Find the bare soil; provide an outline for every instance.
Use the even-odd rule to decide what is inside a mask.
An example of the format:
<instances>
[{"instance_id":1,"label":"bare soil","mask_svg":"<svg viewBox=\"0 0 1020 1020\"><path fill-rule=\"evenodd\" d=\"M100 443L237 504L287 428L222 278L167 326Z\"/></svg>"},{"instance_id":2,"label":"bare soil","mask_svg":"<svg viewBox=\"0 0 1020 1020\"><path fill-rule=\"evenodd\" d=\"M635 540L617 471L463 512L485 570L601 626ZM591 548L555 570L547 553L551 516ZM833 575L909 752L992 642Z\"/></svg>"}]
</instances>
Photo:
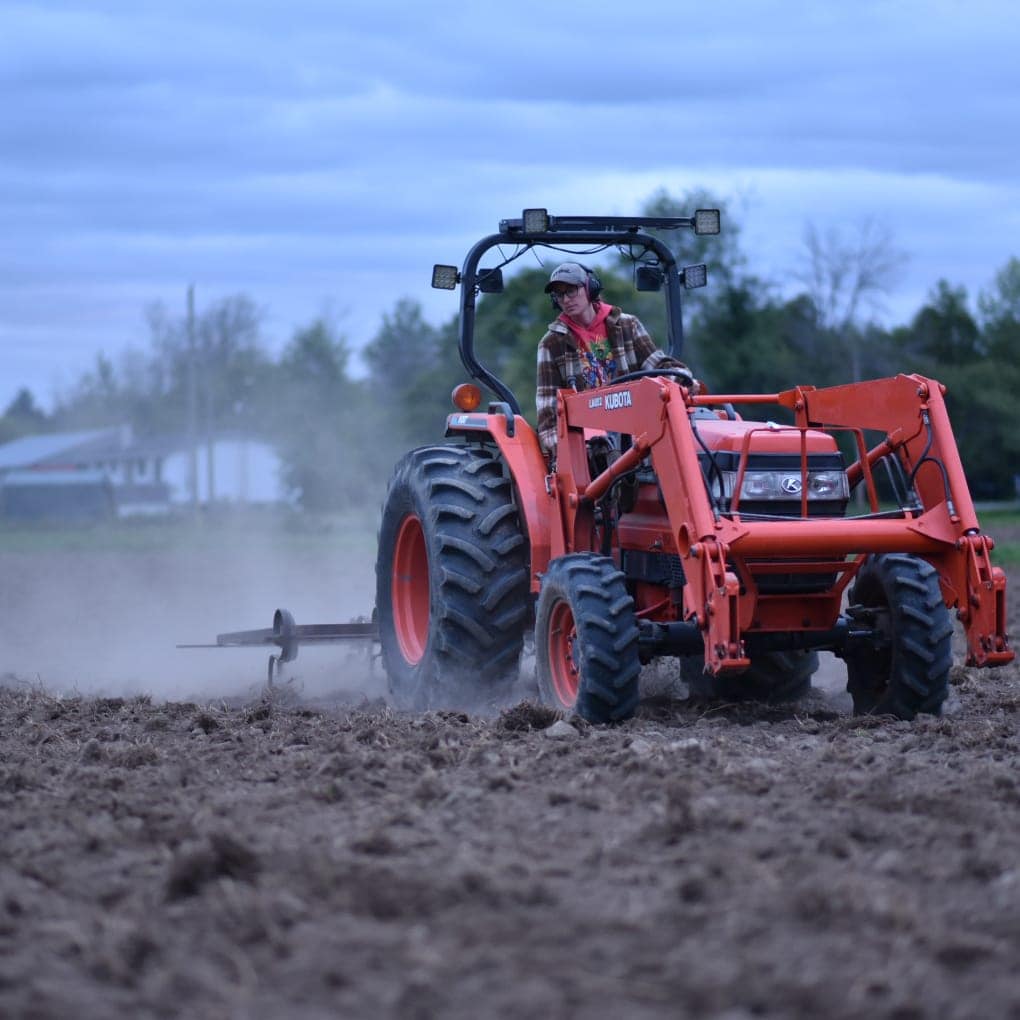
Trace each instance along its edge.
<instances>
[{"instance_id":1,"label":"bare soil","mask_svg":"<svg viewBox=\"0 0 1020 1020\"><path fill-rule=\"evenodd\" d=\"M1020 738L1020 670L955 670L945 716L907 722L852 717L833 662L818 691L789 707L711 705L685 700L668 676L650 674L637 719L616 728L596 728L524 702L488 717L457 712L399 715L351 673L334 675L332 692L311 696L297 683L276 690L183 700L57 691L21 668L0 684L0 1013L5 1017L717 1017L1020 1018Z\"/></svg>"}]
</instances>

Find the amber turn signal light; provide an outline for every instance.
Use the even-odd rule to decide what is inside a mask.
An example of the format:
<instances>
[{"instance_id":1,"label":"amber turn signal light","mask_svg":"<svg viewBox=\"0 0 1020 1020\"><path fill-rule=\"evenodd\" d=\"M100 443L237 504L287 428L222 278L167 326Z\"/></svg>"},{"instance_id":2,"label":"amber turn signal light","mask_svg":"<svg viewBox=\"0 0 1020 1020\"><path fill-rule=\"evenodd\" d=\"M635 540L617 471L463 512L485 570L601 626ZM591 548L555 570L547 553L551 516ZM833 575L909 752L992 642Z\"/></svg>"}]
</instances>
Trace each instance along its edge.
<instances>
[{"instance_id":1,"label":"amber turn signal light","mask_svg":"<svg viewBox=\"0 0 1020 1020\"><path fill-rule=\"evenodd\" d=\"M482 401L482 393L480 387L472 383L461 383L454 388L451 395L452 402L457 409L467 412L472 412L478 409Z\"/></svg>"}]
</instances>

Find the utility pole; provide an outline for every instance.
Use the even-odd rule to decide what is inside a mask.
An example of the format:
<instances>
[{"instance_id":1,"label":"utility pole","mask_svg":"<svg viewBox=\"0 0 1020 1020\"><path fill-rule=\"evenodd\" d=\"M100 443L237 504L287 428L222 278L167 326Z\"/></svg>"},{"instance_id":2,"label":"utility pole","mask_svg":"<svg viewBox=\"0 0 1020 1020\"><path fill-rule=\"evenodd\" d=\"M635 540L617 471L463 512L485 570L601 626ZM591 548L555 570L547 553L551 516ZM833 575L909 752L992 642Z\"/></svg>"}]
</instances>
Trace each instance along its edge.
<instances>
[{"instance_id":1,"label":"utility pole","mask_svg":"<svg viewBox=\"0 0 1020 1020\"><path fill-rule=\"evenodd\" d=\"M197 417L198 411L197 402L197 357L194 314L194 284L187 289L187 319L188 353L187 383L189 470L189 488L192 512L197 515L199 505L198 494L198 434Z\"/></svg>"},{"instance_id":2,"label":"utility pole","mask_svg":"<svg viewBox=\"0 0 1020 1020\"><path fill-rule=\"evenodd\" d=\"M209 510L213 510L215 499L215 434L213 380L211 377L213 358L207 354L204 374L205 392L205 428L207 504ZM211 345L207 345L207 353Z\"/></svg>"}]
</instances>

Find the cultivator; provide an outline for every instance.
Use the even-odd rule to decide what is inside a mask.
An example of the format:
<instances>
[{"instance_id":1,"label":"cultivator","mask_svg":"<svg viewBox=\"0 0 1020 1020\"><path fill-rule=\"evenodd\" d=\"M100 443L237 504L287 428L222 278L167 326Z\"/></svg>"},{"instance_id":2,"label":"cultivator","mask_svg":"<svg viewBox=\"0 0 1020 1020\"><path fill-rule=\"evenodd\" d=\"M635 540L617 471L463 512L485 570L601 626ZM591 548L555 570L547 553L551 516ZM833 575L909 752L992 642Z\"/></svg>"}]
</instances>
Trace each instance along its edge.
<instances>
[{"instance_id":1,"label":"cultivator","mask_svg":"<svg viewBox=\"0 0 1020 1020\"><path fill-rule=\"evenodd\" d=\"M301 645L363 643L369 646L378 642L378 627L374 621L359 620L354 622L298 625L290 611L278 608L274 614L272 627L224 633L217 635L215 644L178 644L177 648L278 647L279 651L268 656L267 682L271 687L280 676L283 665L296 660ZM369 647L370 661L373 653Z\"/></svg>"}]
</instances>

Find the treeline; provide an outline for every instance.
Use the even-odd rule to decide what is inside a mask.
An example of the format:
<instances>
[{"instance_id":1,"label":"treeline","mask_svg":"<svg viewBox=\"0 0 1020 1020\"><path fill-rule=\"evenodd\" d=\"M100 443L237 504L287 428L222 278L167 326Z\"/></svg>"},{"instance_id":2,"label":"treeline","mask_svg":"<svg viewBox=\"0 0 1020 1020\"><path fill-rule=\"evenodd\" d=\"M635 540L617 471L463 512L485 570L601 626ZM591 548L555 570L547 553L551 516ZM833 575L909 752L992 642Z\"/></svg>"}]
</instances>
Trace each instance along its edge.
<instances>
[{"instance_id":1,"label":"treeline","mask_svg":"<svg viewBox=\"0 0 1020 1020\"><path fill-rule=\"evenodd\" d=\"M352 373L350 344L336 327L322 318L297 331L278 357L269 354L263 333L263 313L249 297L240 294L203 309L191 319L151 309L149 349L126 354L115 363L104 354L46 416L23 390L0 417L0 442L27 433L130 422L138 435L185 435L192 420L204 433L241 432L271 441L282 455L286 484L308 509L334 509L379 498L394 460L408 448L442 440L451 388L465 377L458 357L456 316L438 328L425 321L418 302L400 299L362 353L367 373ZM1020 385L1020 260L1012 257L972 304L964 287L947 278L935 282L927 301L908 324L885 330L874 319L882 298L893 287L902 257L887 234L865 223L852 238L807 232L797 295L782 297L776 283L757 273L742 249L739 226L718 199L700 190L677 199L661 191L641 210L644 215L688 215L695 207L722 206L724 231L720 237L664 236L683 264L708 263L709 287L690 293L685 309L685 359L714 392L772 392L798 384L829 385L905 372L927 374L947 384L950 413L975 497L1012 498L1020 461L1020 436L1011 415ZM505 292L480 297L475 347L482 361L510 386L533 422L535 346L554 314L544 289L553 260L545 268L533 263L508 276ZM600 261L593 255L608 300L638 314L662 345L666 339L661 295L635 292L627 253L608 252Z\"/></svg>"}]
</instances>

